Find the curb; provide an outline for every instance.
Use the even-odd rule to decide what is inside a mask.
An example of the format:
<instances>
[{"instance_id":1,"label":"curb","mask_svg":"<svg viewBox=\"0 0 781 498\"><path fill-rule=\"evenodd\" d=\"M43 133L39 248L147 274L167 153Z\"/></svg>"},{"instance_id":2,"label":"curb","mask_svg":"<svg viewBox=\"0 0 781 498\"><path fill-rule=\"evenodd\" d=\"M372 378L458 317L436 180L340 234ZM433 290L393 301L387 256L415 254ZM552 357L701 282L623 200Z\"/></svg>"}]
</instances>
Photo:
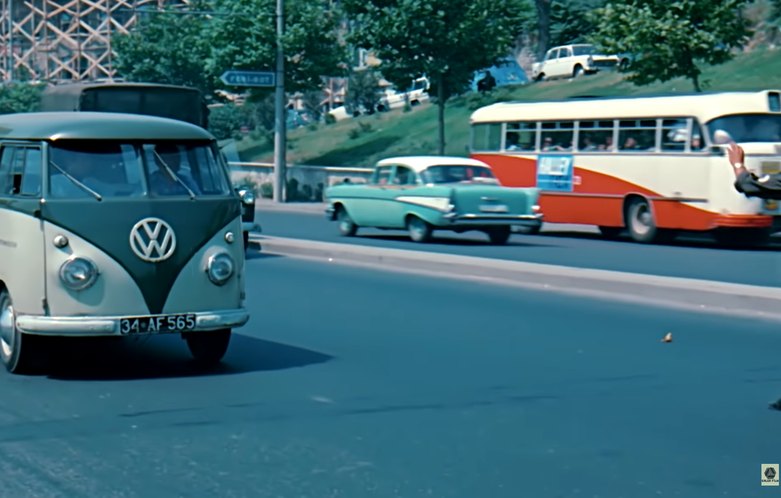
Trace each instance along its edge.
<instances>
[{"instance_id":1,"label":"curb","mask_svg":"<svg viewBox=\"0 0 781 498\"><path fill-rule=\"evenodd\" d=\"M713 281L551 265L447 254L263 236L252 234L251 243L261 244L263 253L302 258L326 262L469 281L513 286L529 289L551 291L573 295L602 298L629 303L764 319L781 322L781 288L728 283Z\"/></svg>"}]
</instances>

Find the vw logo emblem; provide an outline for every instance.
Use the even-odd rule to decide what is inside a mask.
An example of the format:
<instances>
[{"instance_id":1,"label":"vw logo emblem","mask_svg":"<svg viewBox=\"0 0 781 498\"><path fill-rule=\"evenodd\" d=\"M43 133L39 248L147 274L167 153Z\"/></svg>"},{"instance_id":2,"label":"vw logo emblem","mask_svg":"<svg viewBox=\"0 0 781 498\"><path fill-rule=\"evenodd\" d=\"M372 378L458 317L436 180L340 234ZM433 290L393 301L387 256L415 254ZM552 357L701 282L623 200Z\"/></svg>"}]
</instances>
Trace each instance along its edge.
<instances>
[{"instance_id":1,"label":"vw logo emblem","mask_svg":"<svg viewBox=\"0 0 781 498\"><path fill-rule=\"evenodd\" d=\"M163 261L171 257L175 250L176 246L176 240L174 232L170 225L161 219L155 218L145 218L134 225L130 234L130 246L132 250L141 260L154 263Z\"/></svg>"}]
</instances>

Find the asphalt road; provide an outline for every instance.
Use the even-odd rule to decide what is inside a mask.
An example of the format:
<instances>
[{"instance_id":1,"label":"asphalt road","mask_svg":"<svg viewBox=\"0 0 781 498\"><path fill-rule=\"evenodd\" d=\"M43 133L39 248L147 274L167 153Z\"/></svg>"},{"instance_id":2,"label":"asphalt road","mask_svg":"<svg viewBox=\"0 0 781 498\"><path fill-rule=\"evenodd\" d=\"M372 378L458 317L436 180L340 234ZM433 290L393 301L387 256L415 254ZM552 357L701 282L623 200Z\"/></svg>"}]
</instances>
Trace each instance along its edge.
<instances>
[{"instance_id":1,"label":"asphalt road","mask_svg":"<svg viewBox=\"0 0 781 498\"><path fill-rule=\"evenodd\" d=\"M467 284L268 256L255 256L248 264L248 296L253 316L249 325L235 335L224 367L208 375L192 370L184 344L176 337L157 337L142 343L105 345L74 343L62 350L62 362L41 376L0 376L0 495L11 497L272 497L276 498L477 497L746 497L777 494L778 488L760 488L760 463L781 463L781 412L769 409L768 403L781 397L781 335L777 325L543 294L473 283ZM659 342L666 332L673 332L673 343Z\"/></svg>"},{"instance_id":2,"label":"asphalt road","mask_svg":"<svg viewBox=\"0 0 781 498\"><path fill-rule=\"evenodd\" d=\"M491 246L484 234L477 232L458 234L450 232L435 232L434 242L427 244L414 244L405 232L368 229L359 229L358 237L348 238L339 236L335 222L326 221L324 214L259 210L257 216L264 235L415 250L444 252L456 254L559 265L709 280L776 287L781 286L781 240L762 248L738 249L719 246L706 237L683 237L678 241L669 244L647 245L635 243L625 239L615 241L605 240L594 230L589 231L557 228L553 225L547 225L545 234L535 236L514 234L507 246Z\"/></svg>"}]
</instances>

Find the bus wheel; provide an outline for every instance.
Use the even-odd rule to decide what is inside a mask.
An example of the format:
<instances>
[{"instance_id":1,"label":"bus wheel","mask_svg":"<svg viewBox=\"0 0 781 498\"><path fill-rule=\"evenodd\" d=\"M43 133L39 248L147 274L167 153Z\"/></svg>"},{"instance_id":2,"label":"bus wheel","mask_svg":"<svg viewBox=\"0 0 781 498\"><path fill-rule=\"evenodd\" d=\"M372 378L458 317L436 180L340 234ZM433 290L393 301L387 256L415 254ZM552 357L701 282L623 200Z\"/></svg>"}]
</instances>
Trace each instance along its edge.
<instances>
[{"instance_id":1,"label":"bus wheel","mask_svg":"<svg viewBox=\"0 0 781 498\"><path fill-rule=\"evenodd\" d=\"M432 226L424 220L416 216L409 216L407 220L407 227L411 239L415 242L427 242L431 239L433 231Z\"/></svg>"},{"instance_id":2,"label":"bus wheel","mask_svg":"<svg viewBox=\"0 0 781 498\"><path fill-rule=\"evenodd\" d=\"M227 351L231 335L231 329L221 329L216 331L188 333L184 335L188 348L196 362L201 366L206 367L210 367L219 363Z\"/></svg>"},{"instance_id":3,"label":"bus wheel","mask_svg":"<svg viewBox=\"0 0 781 498\"><path fill-rule=\"evenodd\" d=\"M650 205L646 199L635 198L630 201L626 210L626 225L632 239L637 242L646 243L655 242L660 231L657 229Z\"/></svg>"},{"instance_id":4,"label":"bus wheel","mask_svg":"<svg viewBox=\"0 0 781 498\"><path fill-rule=\"evenodd\" d=\"M10 294L4 287L0 292L0 358L8 371L14 373L21 373L30 370L35 358L38 337L22 333L17 329L15 321L16 317Z\"/></svg>"}]
</instances>

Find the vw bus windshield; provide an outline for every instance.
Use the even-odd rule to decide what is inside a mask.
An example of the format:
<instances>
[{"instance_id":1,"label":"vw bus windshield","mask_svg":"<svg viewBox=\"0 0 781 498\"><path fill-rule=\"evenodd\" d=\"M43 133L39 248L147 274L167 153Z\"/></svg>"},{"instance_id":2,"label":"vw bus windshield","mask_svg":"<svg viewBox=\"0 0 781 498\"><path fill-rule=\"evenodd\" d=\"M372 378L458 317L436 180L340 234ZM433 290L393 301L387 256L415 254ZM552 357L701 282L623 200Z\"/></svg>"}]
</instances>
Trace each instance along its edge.
<instances>
[{"instance_id":1,"label":"vw bus windshield","mask_svg":"<svg viewBox=\"0 0 781 498\"><path fill-rule=\"evenodd\" d=\"M489 168L480 166L448 165L440 165L427 167L421 174L424 183L429 184L453 183L464 182L475 182L497 184L498 182Z\"/></svg>"},{"instance_id":2,"label":"vw bus windshield","mask_svg":"<svg viewBox=\"0 0 781 498\"><path fill-rule=\"evenodd\" d=\"M228 195L230 191L227 175L209 143L168 142L150 143L128 143L89 141L57 141L49 147L49 195L54 198L76 198L93 197L97 199L123 197L218 196Z\"/></svg>"},{"instance_id":3,"label":"vw bus windshield","mask_svg":"<svg viewBox=\"0 0 781 498\"><path fill-rule=\"evenodd\" d=\"M720 129L729 133L733 140L737 142L771 142L776 143L781 142L781 116L774 114L738 114L734 115L723 116L710 121L708 127L713 142L713 134L715 131Z\"/></svg>"}]
</instances>

